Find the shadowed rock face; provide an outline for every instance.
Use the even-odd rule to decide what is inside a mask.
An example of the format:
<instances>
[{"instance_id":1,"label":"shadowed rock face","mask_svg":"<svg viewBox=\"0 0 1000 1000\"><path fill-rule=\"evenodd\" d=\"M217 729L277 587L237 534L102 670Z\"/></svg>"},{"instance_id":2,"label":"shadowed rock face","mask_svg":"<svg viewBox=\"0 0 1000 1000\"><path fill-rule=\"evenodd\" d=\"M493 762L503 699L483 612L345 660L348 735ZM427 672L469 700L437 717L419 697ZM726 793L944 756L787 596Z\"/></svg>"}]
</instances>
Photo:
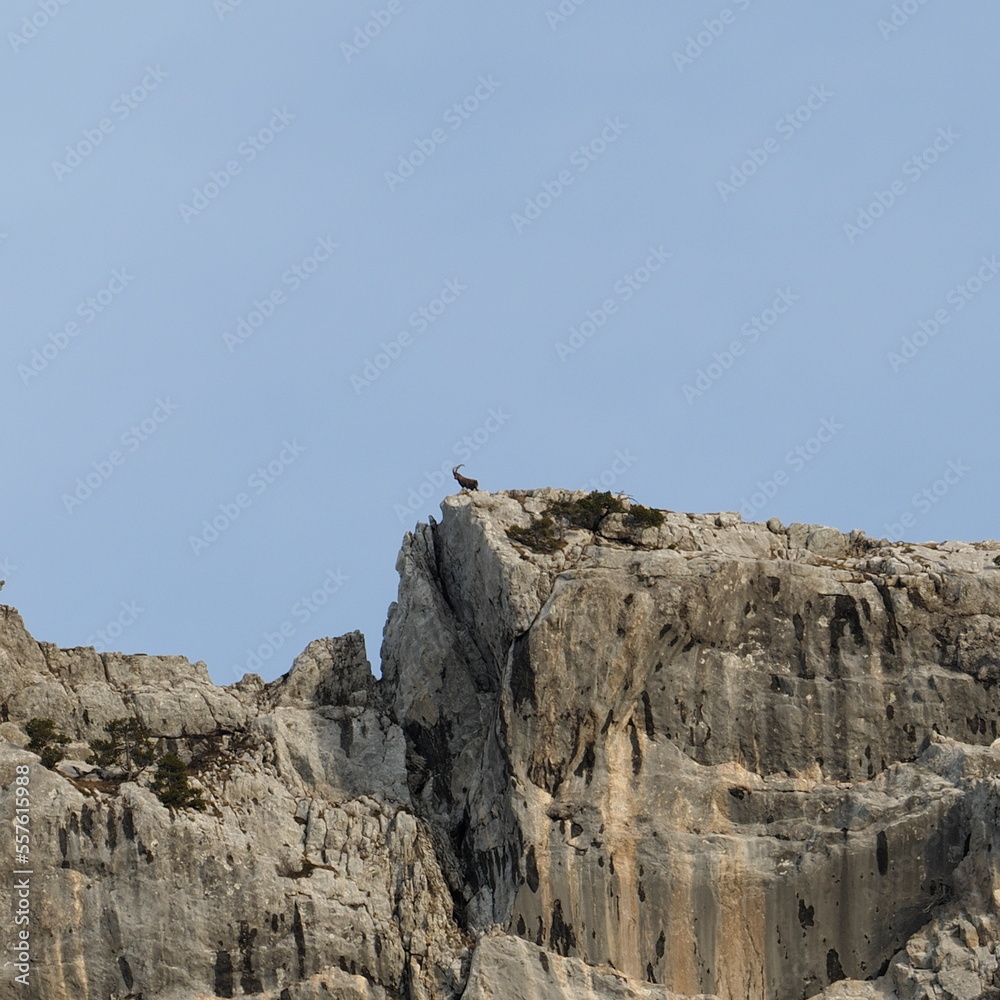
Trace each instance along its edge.
<instances>
[{"instance_id":1,"label":"shadowed rock face","mask_svg":"<svg viewBox=\"0 0 1000 1000\"><path fill-rule=\"evenodd\" d=\"M62 650L30 638L13 609L0 610L0 740L0 811L13 816L16 766L29 765L31 805L33 971L23 997L219 997L462 1000L660 1000L701 995L729 998L994 997L1000 755L991 748L1000 718L1000 544L890 545L816 526L743 524L736 515L667 514L661 526L644 528L628 512L607 515L588 530L561 528L555 551L539 553L506 532L584 494L540 491L449 496L442 521L407 534L398 562L401 586L384 634L382 680L371 677L360 633L310 643L286 676L268 685L252 675L226 689L212 685L203 666L181 659ZM142 778L119 787L76 765L49 772L24 748L26 720L51 717L73 740L71 758L111 720L132 713L190 765L208 810L167 810Z\"/></svg>"}]
</instances>

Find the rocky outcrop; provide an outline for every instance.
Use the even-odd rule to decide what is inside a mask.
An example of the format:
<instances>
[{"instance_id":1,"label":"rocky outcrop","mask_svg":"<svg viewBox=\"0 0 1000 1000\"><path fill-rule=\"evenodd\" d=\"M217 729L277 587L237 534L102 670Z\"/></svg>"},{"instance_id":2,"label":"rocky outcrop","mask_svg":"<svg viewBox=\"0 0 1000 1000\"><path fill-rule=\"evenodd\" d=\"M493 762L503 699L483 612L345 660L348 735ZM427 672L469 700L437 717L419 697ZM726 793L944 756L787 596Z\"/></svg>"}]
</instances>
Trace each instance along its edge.
<instances>
[{"instance_id":1,"label":"rocky outcrop","mask_svg":"<svg viewBox=\"0 0 1000 1000\"><path fill-rule=\"evenodd\" d=\"M979 865L990 858L995 821L981 809L993 796L1000 657L994 641L1000 608L999 545L893 546L815 526L741 523L736 515L668 515L662 526L641 528L624 513L604 517L597 531L565 530L559 548L545 554L511 542L505 529L535 522L567 494L539 490L530 494L460 497L447 502L443 524L420 529L403 545L400 599L390 616L383 653L385 675L418 768L409 768L411 792L433 824L447 827L466 874L469 922L478 931L494 923L554 953L615 969L635 981L732 998L809 996L843 979L872 980L889 972L893 957L936 911L957 901L976 822L984 823ZM976 913L984 940L992 940L992 902ZM980 982L991 982L990 960L983 959Z\"/></svg>"},{"instance_id":2,"label":"rocky outcrop","mask_svg":"<svg viewBox=\"0 0 1000 1000\"><path fill-rule=\"evenodd\" d=\"M211 684L204 666L175 657L123 656L35 643L11 608L0 619L0 810L14 816L17 765L30 774L32 967L24 997L219 997L461 1000L666 1000L675 996L791 1000L803 997L1000 998L997 970L1000 752L992 748L1000 718L1000 543L890 544L813 525L745 524L734 514L644 516L624 502L593 518L571 516L585 494L538 490L448 497L443 519L408 534L399 557L400 589L384 632L382 679L372 678L360 634L316 641L271 685L252 675L225 689ZM204 812L164 807L144 777L120 785L82 765L49 771L26 748L25 721L45 716L73 738L68 754L80 760L108 721L133 714L186 762L209 807Z\"/></svg>"},{"instance_id":3,"label":"rocky outcrop","mask_svg":"<svg viewBox=\"0 0 1000 1000\"><path fill-rule=\"evenodd\" d=\"M103 723L133 713L145 722L165 747L188 758L208 804L206 811L168 810L144 783L70 779L39 766L36 756L13 746L0 747L4 815L14 816L15 767L30 763L32 973L29 986L16 995L49 1000L127 995L183 1000L199 996L327 997L385 998L454 995L463 979L469 940L453 918L452 900L437 863L430 831L407 807L404 734L386 715L358 633L310 644L285 677L268 686L252 676L229 688L213 687L203 665L170 658L98 655L91 649L62 650L29 641L17 615L8 609L3 617L5 661L2 666L4 733L24 744L14 720L45 716L82 741L103 735Z\"/></svg>"}]
</instances>

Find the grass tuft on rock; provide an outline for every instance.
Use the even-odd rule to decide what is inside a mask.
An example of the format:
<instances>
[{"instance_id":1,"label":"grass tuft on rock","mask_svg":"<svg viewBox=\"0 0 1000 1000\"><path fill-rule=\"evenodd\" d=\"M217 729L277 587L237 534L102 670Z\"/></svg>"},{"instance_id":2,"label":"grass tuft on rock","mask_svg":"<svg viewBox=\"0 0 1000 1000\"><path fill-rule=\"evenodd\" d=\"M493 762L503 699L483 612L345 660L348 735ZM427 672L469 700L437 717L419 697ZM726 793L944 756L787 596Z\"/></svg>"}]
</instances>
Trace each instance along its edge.
<instances>
[{"instance_id":1,"label":"grass tuft on rock","mask_svg":"<svg viewBox=\"0 0 1000 1000\"><path fill-rule=\"evenodd\" d=\"M547 514L541 517L533 519L528 527L515 526L505 529L508 538L537 552L546 553L554 552L564 545L552 517Z\"/></svg>"}]
</instances>

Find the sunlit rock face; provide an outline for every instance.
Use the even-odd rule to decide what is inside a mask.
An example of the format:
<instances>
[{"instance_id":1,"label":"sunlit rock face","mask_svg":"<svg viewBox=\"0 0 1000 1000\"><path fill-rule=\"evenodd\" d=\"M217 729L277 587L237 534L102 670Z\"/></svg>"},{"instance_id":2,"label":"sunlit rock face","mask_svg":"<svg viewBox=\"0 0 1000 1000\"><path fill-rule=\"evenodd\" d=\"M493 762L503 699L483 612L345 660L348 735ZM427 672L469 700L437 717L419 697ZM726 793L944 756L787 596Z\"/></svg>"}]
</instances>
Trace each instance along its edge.
<instances>
[{"instance_id":1,"label":"sunlit rock face","mask_svg":"<svg viewBox=\"0 0 1000 1000\"><path fill-rule=\"evenodd\" d=\"M407 534L399 558L400 588L383 636L381 680L371 675L361 634L312 641L285 676L267 685L252 674L228 688L212 685L205 667L179 657L125 656L35 642L13 609L0 609L0 742L0 811L14 817L25 774L31 803L31 961L27 984L15 983L14 923L3 932L5 980L25 999L256 997L260 1000L670 1000L674 998L1000 998L996 958L999 754L992 749L1000 714L1000 543L891 544L812 525L744 524L736 514L654 514L615 497L596 507L583 493L539 490L503 493L467 492L445 499L443 519ZM84 762L109 721L135 715L151 730L158 751L182 757L207 808L167 808L150 785L153 767L124 783ZM66 760L50 771L25 747L31 718L50 718L70 739Z\"/></svg>"},{"instance_id":2,"label":"sunlit rock face","mask_svg":"<svg viewBox=\"0 0 1000 1000\"><path fill-rule=\"evenodd\" d=\"M932 917L967 906L982 943L972 964L985 989L993 980L993 906L968 902L991 884L994 807L979 811L993 797L1000 691L1000 573L997 544L893 545L815 525L743 524L736 515L667 514L661 525L642 528L627 512L609 514L592 530L563 530L554 552L510 539L506 529L536 522L555 505L584 496L544 490L525 493L449 497L441 524L421 529L403 545L400 598L390 617L383 654L395 710L409 737L411 790L425 815L447 828L466 877L469 925L480 930L492 923L553 953L614 969L633 981L728 998L809 996L846 979L918 982L906 960L893 958Z\"/></svg>"}]
</instances>

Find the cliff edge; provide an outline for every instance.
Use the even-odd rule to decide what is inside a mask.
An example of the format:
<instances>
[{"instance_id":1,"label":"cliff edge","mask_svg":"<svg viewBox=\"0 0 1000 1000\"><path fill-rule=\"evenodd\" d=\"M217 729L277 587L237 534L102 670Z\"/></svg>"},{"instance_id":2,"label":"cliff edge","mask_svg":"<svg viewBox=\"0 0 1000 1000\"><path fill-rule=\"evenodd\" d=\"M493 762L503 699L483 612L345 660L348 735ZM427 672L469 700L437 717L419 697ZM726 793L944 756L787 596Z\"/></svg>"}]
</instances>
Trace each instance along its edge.
<instances>
[{"instance_id":1,"label":"cliff edge","mask_svg":"<svg viewBox=\"0 0 1000 1000\"><path fill-rule=\"evenodd\" d=\"M659 514L617 498L547 489L451 495L441 519L407 534L399 557L400 587L384 632L382 679L372 678L361 633L311 642L285 676L267 685L253 674L226 688L212 685L204 666L176 657L126 656L36 643L12 608L0 608L0 809L8 820L29 809L29 975L18 985L18 924L5 928L2 996L48 999L142 996L144 1000L251 997L261 1000L670 1000L674 998L1000 998L998 908L1000 656L1000 543L891 544L815 525L747 524L735 514ZM123 782L81 761L108 721L140 718L163 750L182 757L207 809L168 808L144 775ZM48 718L70 737L69 759L49 770L27 748L26 722Z\"/></svg>"}]
</instances>

